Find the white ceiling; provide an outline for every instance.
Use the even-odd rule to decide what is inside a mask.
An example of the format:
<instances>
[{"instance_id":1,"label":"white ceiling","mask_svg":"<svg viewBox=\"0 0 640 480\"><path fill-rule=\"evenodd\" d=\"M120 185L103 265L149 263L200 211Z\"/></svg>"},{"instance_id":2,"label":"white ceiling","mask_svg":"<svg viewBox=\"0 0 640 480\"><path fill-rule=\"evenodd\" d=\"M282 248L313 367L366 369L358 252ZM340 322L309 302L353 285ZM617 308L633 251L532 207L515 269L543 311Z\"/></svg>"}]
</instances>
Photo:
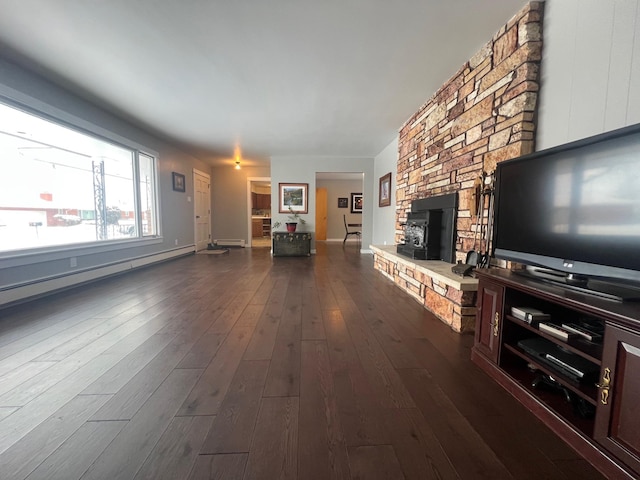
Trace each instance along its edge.
<instances>
[{"instance_id":1,"label":"white ceiling","mask_svg":"<svg viewBox=\"0 0 640 480\"><path fill-rule=\"evenodd\" d=\"M170 138L185 150L212 164L231 163L235 145L241 147L244 165L258 164L273 156L375 156L393 139L403 123L526 3L522 0L57 0L0 0L0 48L8 58L44 75L147 130Z\"/></svg>"}]
</instances>

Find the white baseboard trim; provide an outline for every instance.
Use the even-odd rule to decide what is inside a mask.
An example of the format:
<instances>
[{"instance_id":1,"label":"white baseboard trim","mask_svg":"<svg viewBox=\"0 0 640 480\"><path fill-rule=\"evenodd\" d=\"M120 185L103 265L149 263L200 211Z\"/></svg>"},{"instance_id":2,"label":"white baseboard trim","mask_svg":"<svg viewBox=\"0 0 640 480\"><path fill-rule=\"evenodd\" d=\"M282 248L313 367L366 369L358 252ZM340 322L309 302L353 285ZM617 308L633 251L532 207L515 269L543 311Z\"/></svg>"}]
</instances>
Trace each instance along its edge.
<instances>
[{"instance_id":1,"label":"white baseboard trim","mask_svg":"<svg viewBox=\"0 0 640 480\"><path fill-rule=\"evenodd\" d=\"M43 295L75 286L102 278L173 258L189 254L195 252L195 247L193 245L147 256L129 259L117 263L105 265L66 275L50 278L42 278L29 283L9 288L0 292L0 307L29 298Z\"/></svg>"}]
</instances>

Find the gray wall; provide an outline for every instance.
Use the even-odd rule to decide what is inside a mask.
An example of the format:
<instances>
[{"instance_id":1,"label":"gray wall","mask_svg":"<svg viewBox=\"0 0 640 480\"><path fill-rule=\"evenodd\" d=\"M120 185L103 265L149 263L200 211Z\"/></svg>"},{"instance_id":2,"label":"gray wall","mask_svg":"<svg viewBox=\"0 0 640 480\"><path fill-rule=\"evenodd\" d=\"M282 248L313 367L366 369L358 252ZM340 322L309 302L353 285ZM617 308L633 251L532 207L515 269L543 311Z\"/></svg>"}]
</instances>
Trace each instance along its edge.
<instances>
[{"instance_id":1,"label":"gray wall","mask_svg":"<svg viewBox=\"0 0 640 480\"><path fill-rule=\"evenodd\" d=\"M182 152L169 142L145 132L114 116L73 94L5 60L0 58L0 96L28 106L85 129L126 145L143 149L159 155L159 190L162 237L154 240L135 240L105 247L91 246L23 256L0 255L0 290L11 285L31 282L90 269L127 260L170 251L194 244L193 167L205 172L210 172L210 166ZM183 173L186 178L186 192L173 192L171 185L171 171ZM77 257L77 267L70 268L70 257Z\"/></svg>"},{"instance_id":2,"label":"gray wall","mask_svg":"<svg viewBox=\"0 0 640 480\"><path fill-rule=\"evenodd\" d=\"M640 0L547 0L545 6L543 56L541 71L541 87L536 148L540 150L640 122L640 32Z\"/></svg>"},{"instance_id":3,"label":"gray wall","mask_svg":"<svg viewBox=\"0 0 640 480\"><path fill-rule=\"evenodd\" d=\"M308 214L304 216L307 223L304 227L304 231L315 232L315 219L316 205L315 198L316 172L364 172L363 183L363 197L364 201L362 217L362 253L370 253L368 247L371 243L372 238L373 208L373 158L367 157L271 157L272 206L272 222L279 221L284 224L286 220L286 214L279 214L277 206L278 196L278 183L309 183ZM315 249L315 237L312 241L312 249Z\"/></svg>"},{"instance_id":4,"label":"gray wall","mask_svg":"<svg viewBox=\"0 0 640 480\"><path fill-rule=\"evenodd\" d=\"M247 177L270 177L270 167L247 167L243 166L241 170L236 170L231 166L225 166L212 168L211 186L212 198L212 239L243 239L249 244L248 217L249 207L248 202Z\"/></svg>"},{"instance_id":5,"label":"gray wall","mask_svg":"<svg viewBox=\"0 0 640 480\"><path fill-rule=\"evenodd\" d=\"M342 241L345 237L344 214L348 223L361 223L362 219L362 214L358 213L351 213L351 193L363 192L363 185L362 181L354 180L317 180L316 188L327 188L327 241L338 240ZM338 197L349 198L349 204L348 208L338 208ZM350 236L349 239L354 240L355 236ZM355 228L350 229L355 231Z\"/></svg>"},{"instance_id":6,"label":"gray wall","mask_svg":"<svg viewBox=\"0 0 640 480\"><path fill-rule=\"evenodd\" d=\"M373 244L378 245L393 245L395 241L396 199L396 184L398 153L398 137L396 137L386 148L375 157L374 162L374 188L375 196L373 216ZM378 207L379 185L379 179L391 171L391 205L387 207Z\"/></svg>"}]
</instances>

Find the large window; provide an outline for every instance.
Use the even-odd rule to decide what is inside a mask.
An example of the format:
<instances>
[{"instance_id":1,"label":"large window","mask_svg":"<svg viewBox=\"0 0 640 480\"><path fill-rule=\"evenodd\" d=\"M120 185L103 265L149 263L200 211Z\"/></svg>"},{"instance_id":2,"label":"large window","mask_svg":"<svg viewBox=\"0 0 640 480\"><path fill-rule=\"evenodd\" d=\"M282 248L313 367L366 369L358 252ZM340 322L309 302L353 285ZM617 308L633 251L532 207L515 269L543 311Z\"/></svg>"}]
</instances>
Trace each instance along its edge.
<instances>
[{"instance_id":1,"label":"large window","mask_svg":"<svg viewBox=\"0 0 640 480\"><path fill-rule=\"evenodd\" d=\"M112 241L158 235L156 187L156 160L153 156L82 133L6 105L0 103L0 252L92 242Z\"/></svg>"}]
</instances>

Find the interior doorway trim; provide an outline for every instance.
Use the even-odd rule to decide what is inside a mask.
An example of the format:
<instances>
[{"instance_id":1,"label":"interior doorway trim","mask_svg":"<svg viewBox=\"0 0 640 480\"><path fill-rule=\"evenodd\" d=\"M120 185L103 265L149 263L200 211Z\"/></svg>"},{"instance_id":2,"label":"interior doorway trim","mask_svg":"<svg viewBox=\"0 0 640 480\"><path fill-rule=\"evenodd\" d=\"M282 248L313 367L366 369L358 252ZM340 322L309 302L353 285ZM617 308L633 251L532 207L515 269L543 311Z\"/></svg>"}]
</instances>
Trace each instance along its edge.
<instances>
[{"instance_id":1,"label":"interior doorway trim","mask_svg":"<svg viewBox=\"0 0 640 480\"><path fill-rule=\"evenodd\" d=\"M271 182L271 177L247 177L247 242L246 244L250 247L252 247L252 213L251 184L254 182ZM273 207L272 210L273 213Z\"/></svg>"},{"instance_id":2,"label":"interior doorway trim","mask_svg":"<svg viewBox=\"0 0 640 480\"><path fill-rule=\"evenodd\" d=\"M196 251L198 251L198 210L199 202L196 191L196 175L207 178L208 188L208 194L206 197L207 227L207 235L208 243L211 243L212 224L211 211L211 178L210 174L194 168L193 169L192 173L193 177L193 206L194 212L193 216L194 222L194 243Z\"/></svg>"}]
</instances>

